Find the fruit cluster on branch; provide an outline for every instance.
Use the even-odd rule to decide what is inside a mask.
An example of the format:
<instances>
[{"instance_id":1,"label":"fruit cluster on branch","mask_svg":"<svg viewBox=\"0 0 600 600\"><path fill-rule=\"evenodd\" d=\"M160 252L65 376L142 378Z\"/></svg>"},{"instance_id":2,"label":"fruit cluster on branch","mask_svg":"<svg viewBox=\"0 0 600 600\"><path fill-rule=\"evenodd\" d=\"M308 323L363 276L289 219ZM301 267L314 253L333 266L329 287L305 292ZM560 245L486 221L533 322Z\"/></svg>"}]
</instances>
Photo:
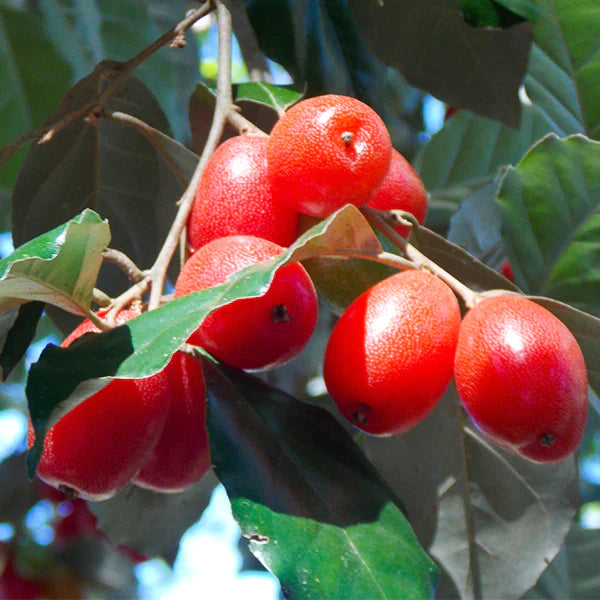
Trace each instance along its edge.
<instances>
[{"instance_id":1,"label":"fruit cluster on branch","mask_svg":"<svg viewBox=\"0 0 600 600\"><path fill-rule=\"evenodd\" d=\"M324 357L324 381L341 414L356 428L373 435L401 434L420 422L434 409L454 376L462 405L482 434L504 449L537 462L557 462L575 450L582 439L587 407L587 375L582 353L568 327L535 302L515 294L481 296L463 286L451 289L441 269L431 272L412 260L408 242L412 227L403 221L394 227L400 237L399 254L405 254L404 271L385 278L357 296L340 317L331 334ZM300 101L282 116L268 137L237 136L223 143L211 157L201 178L187 224L188 257L175 283L175 298L218 285L243 268L281 254L298 236L299 217L324 218L348 203L372 209L406 211L422 224L427 214L427 194L421 180L403 156L393 149L385 124L371 108L353 98L330 95ZM205 392L200 363L192 356L178 351L160 373L142 380L115 380L69 412L48 431L38 469L39 476L50 484L86 498L105 499L129 482L157 491L176 492L191 486L211 468L205 423ZM304 266L297 262L278 269L263 296L239 299L219 308L202 321L187 341L238 369L263 370L281 365L298 355L312 335L317 319L317 292ZM63 343L66 347L85 333L99 330L86 320ZM138 315L130 308L117 314L117 325ZM463 319L459 299L468 309Z\"/></svg>"}]
</instances>

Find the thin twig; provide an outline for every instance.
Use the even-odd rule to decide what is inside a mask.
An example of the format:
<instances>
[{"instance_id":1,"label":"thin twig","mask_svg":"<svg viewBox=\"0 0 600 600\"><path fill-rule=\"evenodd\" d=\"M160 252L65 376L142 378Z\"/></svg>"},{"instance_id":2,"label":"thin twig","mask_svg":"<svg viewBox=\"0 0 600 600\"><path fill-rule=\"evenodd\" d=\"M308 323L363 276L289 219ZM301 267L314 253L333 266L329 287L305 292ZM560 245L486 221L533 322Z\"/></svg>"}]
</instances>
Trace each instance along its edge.
<instances>
[{"instance_id":1,"label":"thin twig","mask_svg":"<svg viewBox=\"0 0 600 600\"><path fill-rule=\"evenodd\" d=\"M110 306L112 299L105 293L97 288L94 287L92 300L102 308Z\"/></svg>"},{"instance_id":2,"label":"thin twig","mask_svg":"<svg viewBox=\"0 0 600 600\"><path fill-rule=\"evenodd\" d=\"M147 292L151 285L151 278L149 275L128 289L122 294L113 300L110 308L106 316L107 321L114 326L114 320L117 314L125 307L133 302L142 298L143 294Z\"/></svg>"},{"instance_id":3,"label":"thin twig","mask_svg":"<svg viewBox=\"0 0 600 600\"><path fill-rule=\"evenodd\" d=\"M0 155L0 170L25 142L38 140L38 143L44 143L48 141L59 131L77 119L89 117L96 119L102 116L105 103L110 97L141 63L163 46L173 40L178 40L175 46L181 46L181 40L184 33L198 20L213 10L213 2L207 0L201 7L189 12L187 16L174 27L152 43L135 56L125 62L111 61L102 61L95 69L99 83L103 78L106 82L100 93L88 103L51 124L32 130L21 135L11 144L2 148Z\"/></svg>"},{"instance_id":4,"label":"thin twig","mask_svg":"<svg viewBox=\"0 0 600 600\"><path fill-rule=\"evenodd\" d=\"M208 138L197 166L187 188L182 196L177 214L165 241L154 264L151 269L152 279L152 287L147 310L152 310L158 307L163 290L168 266L175 252L182 232L185 226L193 202L196 189L207 161L214 151L221 137L224 125L232 106L231 77L231 36L232 30L231 23L230 0L215 0L218 26L218 68L216 104L212 123Z\"/></svg>"},{"instance_id":5,"label":"thin twig","mask_svg":"<svg viewBox=\"0 0 600 600\"><path fill-rule=\"evenodd\" d=\"M104 261L118 266L127 276L130 280L136 283L147 277L148 273L142 270L126 255L122 252L118 250L110 248L106 248L102 253L102 257Z\"/></svg>"},{"instance_id":6,"label":"thin twig","mask_svg":"<svg viewBox=\"0 0 600 600\"><path fill-rule=\"evenodd\" d=\"M476 304L478 293L472 290L423 254L390 226L379 212L367 206L363 206L360 210L365 217L373 227L382 232L392 243L398 247L401 251L409 260L420 268L426 269L438 277L443 281L457 294L463 299L467 308L471 308Z\"/></svg>"}]
</instances>

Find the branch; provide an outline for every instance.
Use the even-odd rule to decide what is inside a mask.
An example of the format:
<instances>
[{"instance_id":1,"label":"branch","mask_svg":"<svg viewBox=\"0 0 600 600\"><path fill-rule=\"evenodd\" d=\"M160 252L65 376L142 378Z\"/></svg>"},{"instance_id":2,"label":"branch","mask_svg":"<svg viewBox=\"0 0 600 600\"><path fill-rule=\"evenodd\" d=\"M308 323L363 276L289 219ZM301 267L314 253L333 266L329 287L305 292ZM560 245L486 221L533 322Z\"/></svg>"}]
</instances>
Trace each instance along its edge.
<instances>
[{"instance_id":1,"label":"branch","mask_svg":"<svg viewBox=\"0 0 600 600\"><path fill-rule=\"evenodd\" d=\"M148 273L145 272L138 267L127 255L120 251L115 249L108 248L101 254L104 261L118 266L127 276L132 282L137 283L146 277Z\"/></svg>"},{"instance_id":2,"label":"branch","mask_svg":"<svg viewBox=\"0 0 600 600\"><path fill-rule=\"evenodd\" d=\"M233 103L231 88L231 37L232 31L230 5L230 0L215 0L218 26L218 71L216 104L211 127L208 138L197 166L186 190L181 199L179 209L163 246L154 264L151 269L152 287L148 306L148 310L153 310L159 306L168 267L176 249L181 235L186 225L188 216L194 199L195 192L206 164L216 148L221 137L224 125Z\"/></svg>"},{"instance_id":3,"label":"branch","mask_svg":"<svg viewBox=\"0 0 600 600\"><path fill-rule=\"evenodd\" d=\"M103 79L107 82L104 86L99 86L102 90L96 97L75 111L68 114L49 125L32 130L21 135L11 144L2 148L0 152L0 170L25 142L38 140L38 143L46 143L59 131L78 118L87 118L94 121L102 115L105 103L110 97L141 63L167 43L172 42L171 46L180 47L185 43L184 33L198 20L213 10L213 5L212 1L206 1L201 7L189 12L187 16L175 26L135 56L125 62L111 61L103 61L97 65L95 69L99 82Z\"/></svg>"},{"instance_id":4,"label":"branch","mask_svg":"<svg viewBox=\"0 0 600 600\"><path fill-rule=\"evenodd\" d=\"M463 299L467 308L472 308L475 304L479 293L472 290L423 254L390 226L379 212L367 206L363 206L360 210L365 217L373 227L382 232L391 242L395 244L410 261L419 268L426 269L438 277L443 281L457 294Z\"/></svg>"}]
</instances>

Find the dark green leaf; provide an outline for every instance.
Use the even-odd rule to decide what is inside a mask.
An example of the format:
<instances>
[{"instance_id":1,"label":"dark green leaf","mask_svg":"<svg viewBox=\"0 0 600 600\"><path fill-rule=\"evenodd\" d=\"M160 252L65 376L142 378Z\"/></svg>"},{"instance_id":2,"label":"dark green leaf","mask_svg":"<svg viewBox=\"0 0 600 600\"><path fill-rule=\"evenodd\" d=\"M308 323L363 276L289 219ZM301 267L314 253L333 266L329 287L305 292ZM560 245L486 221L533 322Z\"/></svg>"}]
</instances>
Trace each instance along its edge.
<instances>
[{"instance_id":1,"label":"dark green leaf","mask_svg":"<svg viewBox=\"0 0 600 600\"><path fill-rule=\"evenodd\" d=\"M573 456L555 465L540 465L506 453L490 443L468 422L459 408L455 390L453 385L432 414L410 431L390 438L362 437L367 455L394 490L407 504L408 516L422 545L433 555L443 571L437 593L439 598L518 598L534 585L539 576L560 549L579 503L579 495L575 461Z\"/></svg>"},{"instance_id":2,"label":"dark green leaf","mask_svg":"<svg viewBox=\"0 0 600 600\"><path fill-rule=\"evenodd\" d=\"M530 293L556 298L593 314L600 314L600 273L597 268L600 257L600 167L600 144L581 136L573 136L562 140L550 134L536 145L515 168L509 168L503 180L498 198L503 220L502 231L505 244L514 272L516 283Z\"/></svg>"},{"instance_id":3,"label":"dark green leaf","mask_svg":"<svg viewBox=\"0 0 600 600\"><path fill-rule=\"evenodd\" d=\"M600 319L576 309L568 305L549 298L530 296L530 298L550 311L568 327L576 338L584 355L590 384L596 392L600 392Z\"/></svg>"},{"instance_id":4,"label":"dark green leaf","mask_svg":"<svg viewBox=\"0 0 600 600\"><path fill-rule=\"evenodd\" d=\"M479 114L493 118L515 127L519 127L521 108L518 96L518 90L526 71L528 56L531 43L531 25L525 22L506 29L474 28L466 23L456 4L441 0L431 0L425 3L413 0L378 3L367 0L351 0L349 4L363 35L376 55L387 64L398 69L412 85L427 91L453 106L469 109Z\"/></svg>"},{"instance_id":5,"label":"dark green leaf","mask_svg":"<svg viewBox=\"0 0 600 600\"><path fill-rule=\"evenodd\" d=\"M122 0L118 2L96 2L85 4L72 0L49 0L39 4L46 27L56 48L72 66L75 79L81 79L99 62L105 59L126 60L134 56L184 17L190 5L184 0L154 0L150 2L140 2L136 0ZM187 134L186 119L182 109L197 80L198 59L194 36L188 34L186 47L158 52L151 56L136 69L136 74L156 95L169 118L177 139L183 140Z\"/></svg>"},{"instance_id":6,"label":"dark green leaf","mask_svg":"<svg viewBox=\"0 0 600 600\"><path fill-rule=\"evenodd\" d=\"M414 229L414 239L410 239L421 252L466 285L476 290L485 290L498 288L516 291L517 287L499 273L481 262L465 250L426 228L420 227Z\"/></svg>"},{"instance_id":7,"label":"dark green leaf","mask_svg":"<svg viewBox=\"0 0 600 600\"><path fill-rule=\"evenodd\" d=\"M88 506L98 519L97 526L116 544L123 544L149 557L160 556L172 564L176 556L180 539L187 529L197 521L208 504L217 481L210 471L201 481L185 491L171 494L164 494L150 491L131 484L125 487L113 498L100 502L88 502Z\"/></svg>"},{"instance_id":8,"label":"dark green leaf","mask_svg":"<svg viewBox=\"0 0 600 600\"><path fill-rule=\"evenodd\" d=\"M297 600L307 598L332 599L397 598L400 589L404 598L431 598L438 570L418 544L393 494L352 440L329 413L318 407L303 403L251 376L205 359L203 369L207 383L207 423L215 468L231 499L233 511L252 552L279 578L285 594Z\"/></svg>"},{"instance_id":9,"label":"dark green leaf","mask_svg":"<svg viewBox=\"0 0 600 600\"><path fill-rule=\"evenodd\" d=\"M511 3L511 1L498 3L494 0L460 0L460 8L466 22L473 26L482 27L500 27L505 28L520 22L524 19L517 14L513 13L503 6ZM526 11L536 8L527 0L520 0L519 5L524 5L523 9Z\"/></svg>"},{"instance_id":10,"label":"dark green leaf","mask_svg":"<svg viewBox=\"0 0 600 600\"><path fill-rule=\"evenodd\" d=\"M2 345L0 353L0 378L3 382L22 358L33 340L35 336L38 322L42 315L44 304L43 302L34 301L23 304L18 308L18 315L16 319L7 334L5 343ZM1 312L0 318L5 313Z\"/></svg>"},{"instance_id":11,"label":"dark green leaf","mask_svg":"<svg viewBox=\"0 0 600 600\"><path fill-rule=\"evenodd\" d=\"M335 254L346 250L359 251L366 255L379 253L381 248L377 237L356 207L347 205L305 233L288 250L277 257L240 271L226 283L172 301L151 312L147 312L119 327L105 333L83 337L79 343L68 348L61 348L51 345L47 346L40 358L31 368L26 389L31 417L36 433L36 443L28 465L33 469L37 462L49 415L52 423L73 407L108 383L109 377L136 378L152 375L164 367L170 357L198 326L210 311L239 298L259 296L266 292L276 269L288 263L326 254Z\"/></svg>"},{"instance_id":12,"label":"dark green leaf","mask_svg":"<svg viewBox=\"0 0 600 600\"><path fill-rule=\"evenodd\" d=\"M544 112L557 134L563 136L580 132L596 139L600 137L600 105L597 99L597 84L600 71L600 5L596 2L573 2L569 0L534 0L540 14L534 25L534 40L528 72L524 82L527 94L536 106Z\"/></svg>"},{"instance_id":13,"label":"dark green leaf","mask_svg":"<svg viewBox=\"0 0 600 600\"><path fill-rule=\"evenodd\" d=\"M175 176L168 161L163 158L163 148L157 148L143 135L120 123L101 118L96 125L77 120L61 130L48 143L32 145L14 189L12 200L15 244L20 244L71 218L85 207L91 207L110 221L113 246L124 252L142 268L149 266L156 256L176 212L176 202L182 194L182 185ZM108 109L128 113L163 131L168 130L166 119L152 94L137 79L129 77L108 102ZM64 99L58 111L49 118L49 122L67 115L95 97L96 91L107 71L120 68L113 63L103 63L91 74L77 84ZM109 294L121 293L125 280L121 273L114 269L101 272L99 287Z\"/></svg>"},{"instance_id":14,"label":"dark green leaf","mask_svg":"<svg viewBox=\"0 0 600 600\"><path fill-rule=\"evenodd\" d=\"M10 9L5 4L0 7L0 83L0 147L13 142L18 136L39 125L50 111L54 110L69 85L71 78L71 71L67 62L62 59L52 46L44 27L40 24L39 16L30 12L18 12ZM0 194L9 194L23 160L23 154L18 154L0 174ZM3 211L3 215L8 216L8 213Z\"/></svg>"},{"instance_id":15,"label":"dark green leaf","mask_svg":"<svg viewBox=\"0 0 600 600\"><path fill-rule=\"evenodd\" d=\"M110 239L110 231L107 223L91 210L86 209L81 214L55 229L39 236L17 248L12 254L0 261L0 309L3 310L30 300L37 300L50 303L76 314L86 314L90 309L93 291L102 259L102 253Z\"/></svg>"},{"instance_id":16,"label":"dark green leaf","mask_svg":"<svg viewBox=\"0 0 600 600\"><path fill-rule=\"evenodd\" d=\"M355 21L345 0L318 0L311 2L291 2L287 0L243 0L263 53L284 67L292 77L295 87L308 97L331 93L353 96L370 105L382 118L388 127L395 147L403 151L407 146L414 152L416 135L407 130L407 114L412 94L406 93L408 86L398 72L387 68L372 55L363 44Z\"/></svg>"},{"instance_id":17,"label":"dark green leaf","mask_svg":"<svg viewBox=\"0 0 600 600\"><path fill-rule=\"evenodd\" d=\"M587 600L600 597L600 576L597 563L598 551L600 544L600 529L584 529L575 525L567 538L566 546L568 558L569 573L571 585L571 592L569 597L573 600Z\"/></svg>"}]
</instances>

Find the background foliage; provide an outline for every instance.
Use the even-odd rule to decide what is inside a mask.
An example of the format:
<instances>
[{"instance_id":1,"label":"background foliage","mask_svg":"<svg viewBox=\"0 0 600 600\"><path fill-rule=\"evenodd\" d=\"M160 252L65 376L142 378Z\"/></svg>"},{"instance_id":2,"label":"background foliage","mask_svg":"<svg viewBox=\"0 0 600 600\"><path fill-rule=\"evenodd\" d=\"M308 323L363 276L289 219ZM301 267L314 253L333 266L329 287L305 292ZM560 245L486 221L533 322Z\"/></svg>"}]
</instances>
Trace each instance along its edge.
<instances>
[{"instance_id":1,"label":"background foliage","mask_svg":"<svg viewBox=\"0 0 600 600\"><path fill-rule=\"evenodd\" d=\"M335 421L331 401L318 386L323 348L333 318L323 306L320 327L306 351L291 364L264 376L266 383L205 361L209 376L209 427L216 474L227 490L236 519L253 552L292 597L394 598L398 588L422 598L433 592L438 567L437 598L587 598L600 595L594 559L600 545L598 530L584 528L600 505L599 327L598 279L600 179L599 133L600 129L600 4L595 0L490 0L373 2L369 0L238 0L231 6L245 74L263 82L236 85L234 96L244 115L266 130L299 94L341 93L355 96L373 106L386 121L395 146L414 162L430 194L429 230L416 231L415 244L440 265L476 289L515 288L495 271L508 259L520 290L538 298L573 330L584 350L590 375L590 420L580 455L550 467L531 464L492 447L458 410L453 387L431 416L409 433L390 439L367 438ZM213 32L188 33L185 49L163 49L152 56L110 98L107 108L137 117L154 128L151 136L123 120L73 121L48 143L24 145L0 171L0 225L21 249L0 262L0 363L5 380L0 396L0 409L26 410L23 384L28 364L25 354L40 316L37 338L47 340L55 326L31 300L43 301L57 328L71 328L74 316L86 312L94 285L115 296L126 283L115 267L100 263L100 252L109 241L145 269L154 261L203 146L214 107ZM133 56L181 19L189 7L184 1L1 1L0 6L0 162L17 136L68 114L97 95L107 69ZM177 300L114 331L81 343L75 352L49 346L31 369L26 390L35 428L41 435L50 420L84 399L76 386L83 381L96 390L111 376L141 377L159 369L204 313L230 298L256 295L287 257L312 258L342 247L377 253L379 242L358 212L344 209L303 236L282 260L250 271L227 286ZM23 455L14 455L0 462L0 509L0 523L11 524L15 533L8 545L34 580L48 581L48 564L66 566L72 584L105 596L128 596L135 586L129 563L103 537L90 546L58 548L35 545L23 523L41 493L26 480ZM190 491L168 496L128 488L109 501L89 504L101 529L116 543L173 562L181 536L201 515L216 481L211 475ZM356 262L336 289L319 289L330 304L344 305L361 277L374 282L386 274L370 263ZM434 98L459 110L434 133L425 126ZM96 569L86 575L69 557L87 552ZM105 577L116 556L122 577L111 584ZM290 75L286 87L269 84L282 68ZM390 557L407 567L388 580ZM290 464L268 459L285 451Z\"/></svg>"}]
</instances>

